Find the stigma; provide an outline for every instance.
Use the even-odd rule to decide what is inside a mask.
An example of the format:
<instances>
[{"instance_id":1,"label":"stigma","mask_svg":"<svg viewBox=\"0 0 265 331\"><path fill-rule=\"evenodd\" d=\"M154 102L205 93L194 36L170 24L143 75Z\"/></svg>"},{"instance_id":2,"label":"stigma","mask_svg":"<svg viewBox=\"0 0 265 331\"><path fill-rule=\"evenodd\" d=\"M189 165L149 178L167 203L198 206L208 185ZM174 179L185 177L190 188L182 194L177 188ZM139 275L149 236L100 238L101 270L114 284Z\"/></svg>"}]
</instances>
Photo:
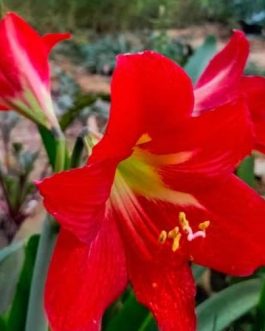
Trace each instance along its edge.
<instances>
[{"instance_id":1,"label":"stigma","mask_svg":"<svg viewBox=\"0 0 265 331\"><path fill-rule=\"evenodd\" d=\"M179 221L179 226L174 227L172 230L168 231L162 230L159 236L159 243L164 244L168 239L172 240L172 244L171 248L173 252L176 252L180 247L180 241L183 233L185 234L188 242L190 242L198 238L205 238L206 236L206 230L209 226L210 225L210 221L205 221L201 223L199 223L197 231L193 231L193 230L190 225L185 213L180 211L178 219Z\"/></svg>"}]
</instances>

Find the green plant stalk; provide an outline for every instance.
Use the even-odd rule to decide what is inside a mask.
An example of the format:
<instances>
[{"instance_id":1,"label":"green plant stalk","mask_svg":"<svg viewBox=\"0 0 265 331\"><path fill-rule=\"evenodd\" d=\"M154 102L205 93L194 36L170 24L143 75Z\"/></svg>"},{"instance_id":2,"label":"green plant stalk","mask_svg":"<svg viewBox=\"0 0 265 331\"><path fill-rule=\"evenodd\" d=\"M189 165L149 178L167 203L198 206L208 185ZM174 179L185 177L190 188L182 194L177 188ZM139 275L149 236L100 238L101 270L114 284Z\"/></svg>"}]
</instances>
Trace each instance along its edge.
<instances>
[{"instance_id":1,"label":"green plant stalk","mask_svg":"<svg viewBox=\"0 0 265 331\"><path fill-rule=\"evenodd\" d=\"M33 275L31 288L26 323L26 331L47 331L48 325L44 310L43 300L44 288L49 265L51 256L53 251L56 240L58 229L58 227L54 220L50 217L48 215L44 222L44 225L39 244L37 254Z\"/></svg>"},{"instance_id":2,"label":"green plant stalk","mask_svg":"<svg viewBox=\"0 0 265 331\"><path fill-rule=\"evenodd\" d=\"M58 229L58 225L52 217L48 216L45 221L38 248L36 260L33 275L28 308L25 331L47 331L48 327L48 324L44 309L44 291L46 279L51 258L57 237ZM57 132L54 134L56 142L56 158L55 171L57 172L64 169L66 154L66 148L64 136L61 132Z\"/></svg>"},{"instance_id":3,"label":"green plant stalk","mask_svg":"<svg viewBox=\"0 0 265 331\"><path fill-rule=\"evenodd\" d=\"M256 317L256 321L254 325L252 330L255 331L265 330L265 316L264 312L265 304L265 283L263 279L263 283L261 288L259 301L257 307Z\"/></svg>"},{"instance_id":4,"label":"green plant stalk","mask_svg":"<svg viewBox=\"0 0 265 331\"><path fill-rule=\"evenodd\" d=\"M1 20L4 16L4 0L0 0L0 18Z\"/></svg>"}]
</instances>

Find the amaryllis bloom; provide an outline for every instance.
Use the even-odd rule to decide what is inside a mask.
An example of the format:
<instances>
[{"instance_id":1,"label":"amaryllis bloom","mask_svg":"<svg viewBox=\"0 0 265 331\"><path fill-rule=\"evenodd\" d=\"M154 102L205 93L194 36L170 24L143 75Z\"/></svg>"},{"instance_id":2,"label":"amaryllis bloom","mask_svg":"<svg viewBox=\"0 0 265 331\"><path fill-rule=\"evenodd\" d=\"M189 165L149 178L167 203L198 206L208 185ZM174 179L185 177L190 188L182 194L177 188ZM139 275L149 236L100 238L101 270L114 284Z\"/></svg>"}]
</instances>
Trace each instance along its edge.
<instances>
[{"instance_id":1,"label":"amaryllis bloom","mask_svg":"<svg viewBox=\"0 0 265 331\"><path fill-rule=\"evenodd\" d=\"M139 301L153 312L161 331L194 331L196 327L194 308L195 285L190 268L190 261L233 275L245 276L250 274L258 267L265 264L265 201L253 190L232 174L235 167L253 148L255 140L249 109L255 111L256 99L246 98L241 86L242 74L248 52L248 43L241 32L235 32L225 49L214 58L200 78L194 91L190 79L178 65L160 54L150 51L135 54L118 56L111 86L111 107L110 118L105 135L94 149L85 167L60 173L44 180L38 184L47 209L62 225L50 268L46 287L45 304L52 331L99 331L104 310L119 296L126 286L130 282Z\"/></svg>"},{"instance_id":2,"label":"amaryllis bloom","mask_svg":"<svg viewBox=\"0 0 265 331\"><path fill-rule=\"evenodd\" d=\"M55 44L71 36L66 33L49 34L41 36L34 30L21 18L13 13L8 13L0 22L0 42L1 46L0 63L0 110L15 110L37 123L50 128L58 126L57 120L53 111L53 107L50 92L50 76L48 60L48 56L50 51Z\"/></svg>"}]
</instances>

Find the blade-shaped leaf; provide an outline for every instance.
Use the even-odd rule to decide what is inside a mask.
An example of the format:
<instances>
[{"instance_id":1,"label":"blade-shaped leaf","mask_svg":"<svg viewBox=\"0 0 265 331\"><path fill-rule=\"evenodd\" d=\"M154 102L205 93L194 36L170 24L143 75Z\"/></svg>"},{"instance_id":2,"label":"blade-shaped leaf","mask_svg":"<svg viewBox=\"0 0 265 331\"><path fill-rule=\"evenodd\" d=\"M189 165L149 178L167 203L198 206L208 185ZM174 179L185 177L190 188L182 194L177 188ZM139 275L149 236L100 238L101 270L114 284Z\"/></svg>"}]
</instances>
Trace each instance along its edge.
<instances>
[{"instance_id":1,"label":"blade-shaped leaf","mask_svg":"<svg viewBox=\"0 0 265 331\"><path fill-rule=\"evenodd\" d=\"M265 306L265 283L263 279L263 281L262 288L261 288L259 300L257 307L256 313L256 317L255 322L253 327L253 331L256 331L265 330L265 314L264 310Z\"/></svg>"},{"instance_id":2,"label":"blade-shaped leaf","mask_svg":"<svg viewBox=\"0 0 265 331\"><path fill-rule=\"evenodd\" d=\"M74 104L68 111L63 114L60 120L60 125L63 131L76 119L79 114L84 108L89 106L93 104L98 99L107 100L108 102L109 98L109 95L99 93L97 94L82 95L77 95Z\"/></svg>"},{"instance_id":3,"label":"blade-shaped leaf","mask_svg":"<svg viewBox=\"0 0 265 331\"><path fill-rule=\"evenodd\" d=\"M63 143L59 140L60 139L56 140L52 132L50 131L46 128L42 126L38 127L41 138L49 159L50 165L51 165L54 170L55 168L57 154L56 156L57 150L57 145ZM67 169L69 164L69 157L67 149L65 144L64 159L64 165L65 169Z\"/></svg>"},{"instance_id":4,"label":"blade-shaped leaf","mask_svg":"<svg viewBox=\"0 0 265 331\"><path fill-rule=\"evenodd\" d=\"M134 331L138 331L141 325L149 313L147 309L143 306L138 303L131 292L128 298L124 303L123 306L118 313L111 318L105 325L103 328L104 331L115 331L119 330Z\"/></svg>"},{"instance_id":5,"label":"blade-shaped leaf","mask_svg":"<svg viewBox=\"0 0 265 331\"><path fill-rule=\"evenodd\" d=\"M252 156L248 156L250 157L247 157L242 161L237 170L237 175L249 185L252 187L256 186L255 185L254 165L254 157Z\"/></svg>"},{"instance_id":6,"label":"blade-shaped leaf","mask_svg":"<svg viewBox=\"0 0 265 331\"><path fill-rule=\"evenodd\" d=\"M149 313L143 322L141 326L138 331L158 331L158 328L156 323L154 319L152 314L150 313Z\"/></svg>"},{"instance_id":7,"label":"blade-shaped leaf","mask_svg":"<svg viewBox=\"0 0 265 331\"><path fill-rule=\"evenodd\" d=\"M16 291L10 312L7 324L7 331L24 330L25 326L29 296L32 277L35 261L39 239L39 235L33 235L29 240L25 249L25 259L17 286Z\"/></svg>"},{"instance_id":8,"label":"blade-shaped leaf","mask_svg":"<svg viewBox=\"0 0 265 331\"><path fill-rule=\"evenodd\" d=\"M10 306L14 295L19 276L22 266L24 258L24 251L23 246L15 250L12 246L13 252L7 255L6 256L8 248L5 249L4 255L6 255L5 258L0 261L0 314L5 313Z\"/></svg>"},{"instance_id":9,"label":"blade-shaped leaf","mask_svg":"<svg viewBox=\"0 0 265 331\"><path fill-rule=\"evenodd\" d=\"M7 331L6 326L6 322L4 317L0 316L0 331Z\"/></svg>"},{"instance_id":10,"label":"blade-shaped leaf","mask_svg":"<svg viewBox=\"0 0 265 331\"><path fill-rule=\"evenodd\" d=\"M16 242L12 244L8 245L10 246L5 247L0 250L0 263L10 255L21 249L23 245L23 243L21 240L20 242Z\"/></svg>"},{"instance_id":11,"label":"blade-shaped leaf","mask_svg":"<svg viewBox=\"0 0 265 331\"><path fill-rule=\"evenodd\" d=\"M38 127L41 138L49 159L49 161L53 168L54 168L55 164L56 154L56 142L54 137L52 133L46 128L42 126L40 126Z\"/></svg>"},{"instance_id":12,"label":"blade-shaped leaf","mask_svg":"<svg viewBox=\"0 0 265 331\"><path fill-rule=\"evenodd\" d=\"M198 282L203 274L207 269L204 267L194 264L192 266L192 270L193 276L196 282Z\"/></svg>"},{"instance_id":13,"label":"blade-shaped leaf","mask_svg":"<svg viewBox=\"0 0 265 331\"><path fill-rule=\"evenodd\" d=\"M217 293L202 303L197 307L198 327L198 331L221 331L258 304L259 300L262 281L259 279L250 279L231 286Z\"/></svg>"}]
</instances>

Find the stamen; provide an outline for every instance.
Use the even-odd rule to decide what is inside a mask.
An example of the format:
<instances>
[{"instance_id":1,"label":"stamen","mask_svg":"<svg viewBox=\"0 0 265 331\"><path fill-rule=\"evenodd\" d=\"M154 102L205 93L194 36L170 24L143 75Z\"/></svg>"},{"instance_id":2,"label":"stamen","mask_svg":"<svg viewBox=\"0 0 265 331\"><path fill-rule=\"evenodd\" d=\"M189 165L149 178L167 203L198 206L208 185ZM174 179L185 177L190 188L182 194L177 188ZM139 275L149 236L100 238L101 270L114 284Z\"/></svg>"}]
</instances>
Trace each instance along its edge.
<instances>
[{"instance_id":1,"label":"stamen","mask_svg":"<svg viewBox=\"0 0 265 331\"><path fill-rule=\"evenodd\" d=\"M168 232L168 238L173 239L178 235L179 231L179 227L175 227L175 228Z\"/></svg>"},{"instance_id":2,"label":"stamen","mask_svg":"<svg viewBox=\"0 0 265 331\"><path fill-rule=\"evenodd\" d=\"M166 230L161 231L159 238L159 242L162 244L164 244L168 238L173 240L172 245L172 251L175 252L179 249L180 245L181 234L179 230L179 227L176 227L174 228L168 232L164 231Z\"/></svg>"},{"instance_id":3,"label":"stamen","mask_svg":"<svg viewBox=\"0 0 265 331\"><path fill-rule=\"evenodd\" d=\"M181 229L181 230L185 232L187 236L187 241L192 241L197 238L205 238L206 236L206 230L209 226L210 225L210 221L205 221L199 224L198 227L199 231L193 232L193 231L186 216L185 212L180 212L179 215L179 221ZM159 241L162 245L163 244L168 240L166 239L172 239L172 251L175 252L180 248L180 242L182 235L178 226L177 226L172 229L172 230L168 231L162 230L159 236Z\"/></svg>"},{"instance_id":4,"label":"stamen","mask_svg":"<svg viewBox=\"0 0 265 331\"><path fill-rule=\"evenodd\" d=\"M183 230L183 231L188 232L192 229L191 228L189 224L189 222L186 217L186 214L184 212L180 212L179 215L179 220L181 227Z\"/></svg>"},{"instance_id":5,"label":"stamen","mask_svg":"<svg viewBox=\"0 0 265 331\"><path fill-rule=\"evenodd\" d=\"M175 252L179 249L180 245L181 233L178 233L173 240L172 247L172 251Z\"/></svg>"},{"instance_id":6,"label":"stamen","mask_svg":"<svg viewBox=\"0 0 265 331\"><path fill-rule=\"evenodd\" d=\"M168 234L167 233L164 229L163 232L162 230L159 236L159 241L162 245L163 244L166 242Z\"/></svg>"},{"instance_id":7,"label":"stamen","mask_svg":"<svg viewBox=\"0 0 265 331\"><path fill-rule=\"evenodd\" d=\"M209 227L210 223L210 221L207 221L200 223L198 227L200 230L204 231Z\"/></svg>"}]
</instances>

